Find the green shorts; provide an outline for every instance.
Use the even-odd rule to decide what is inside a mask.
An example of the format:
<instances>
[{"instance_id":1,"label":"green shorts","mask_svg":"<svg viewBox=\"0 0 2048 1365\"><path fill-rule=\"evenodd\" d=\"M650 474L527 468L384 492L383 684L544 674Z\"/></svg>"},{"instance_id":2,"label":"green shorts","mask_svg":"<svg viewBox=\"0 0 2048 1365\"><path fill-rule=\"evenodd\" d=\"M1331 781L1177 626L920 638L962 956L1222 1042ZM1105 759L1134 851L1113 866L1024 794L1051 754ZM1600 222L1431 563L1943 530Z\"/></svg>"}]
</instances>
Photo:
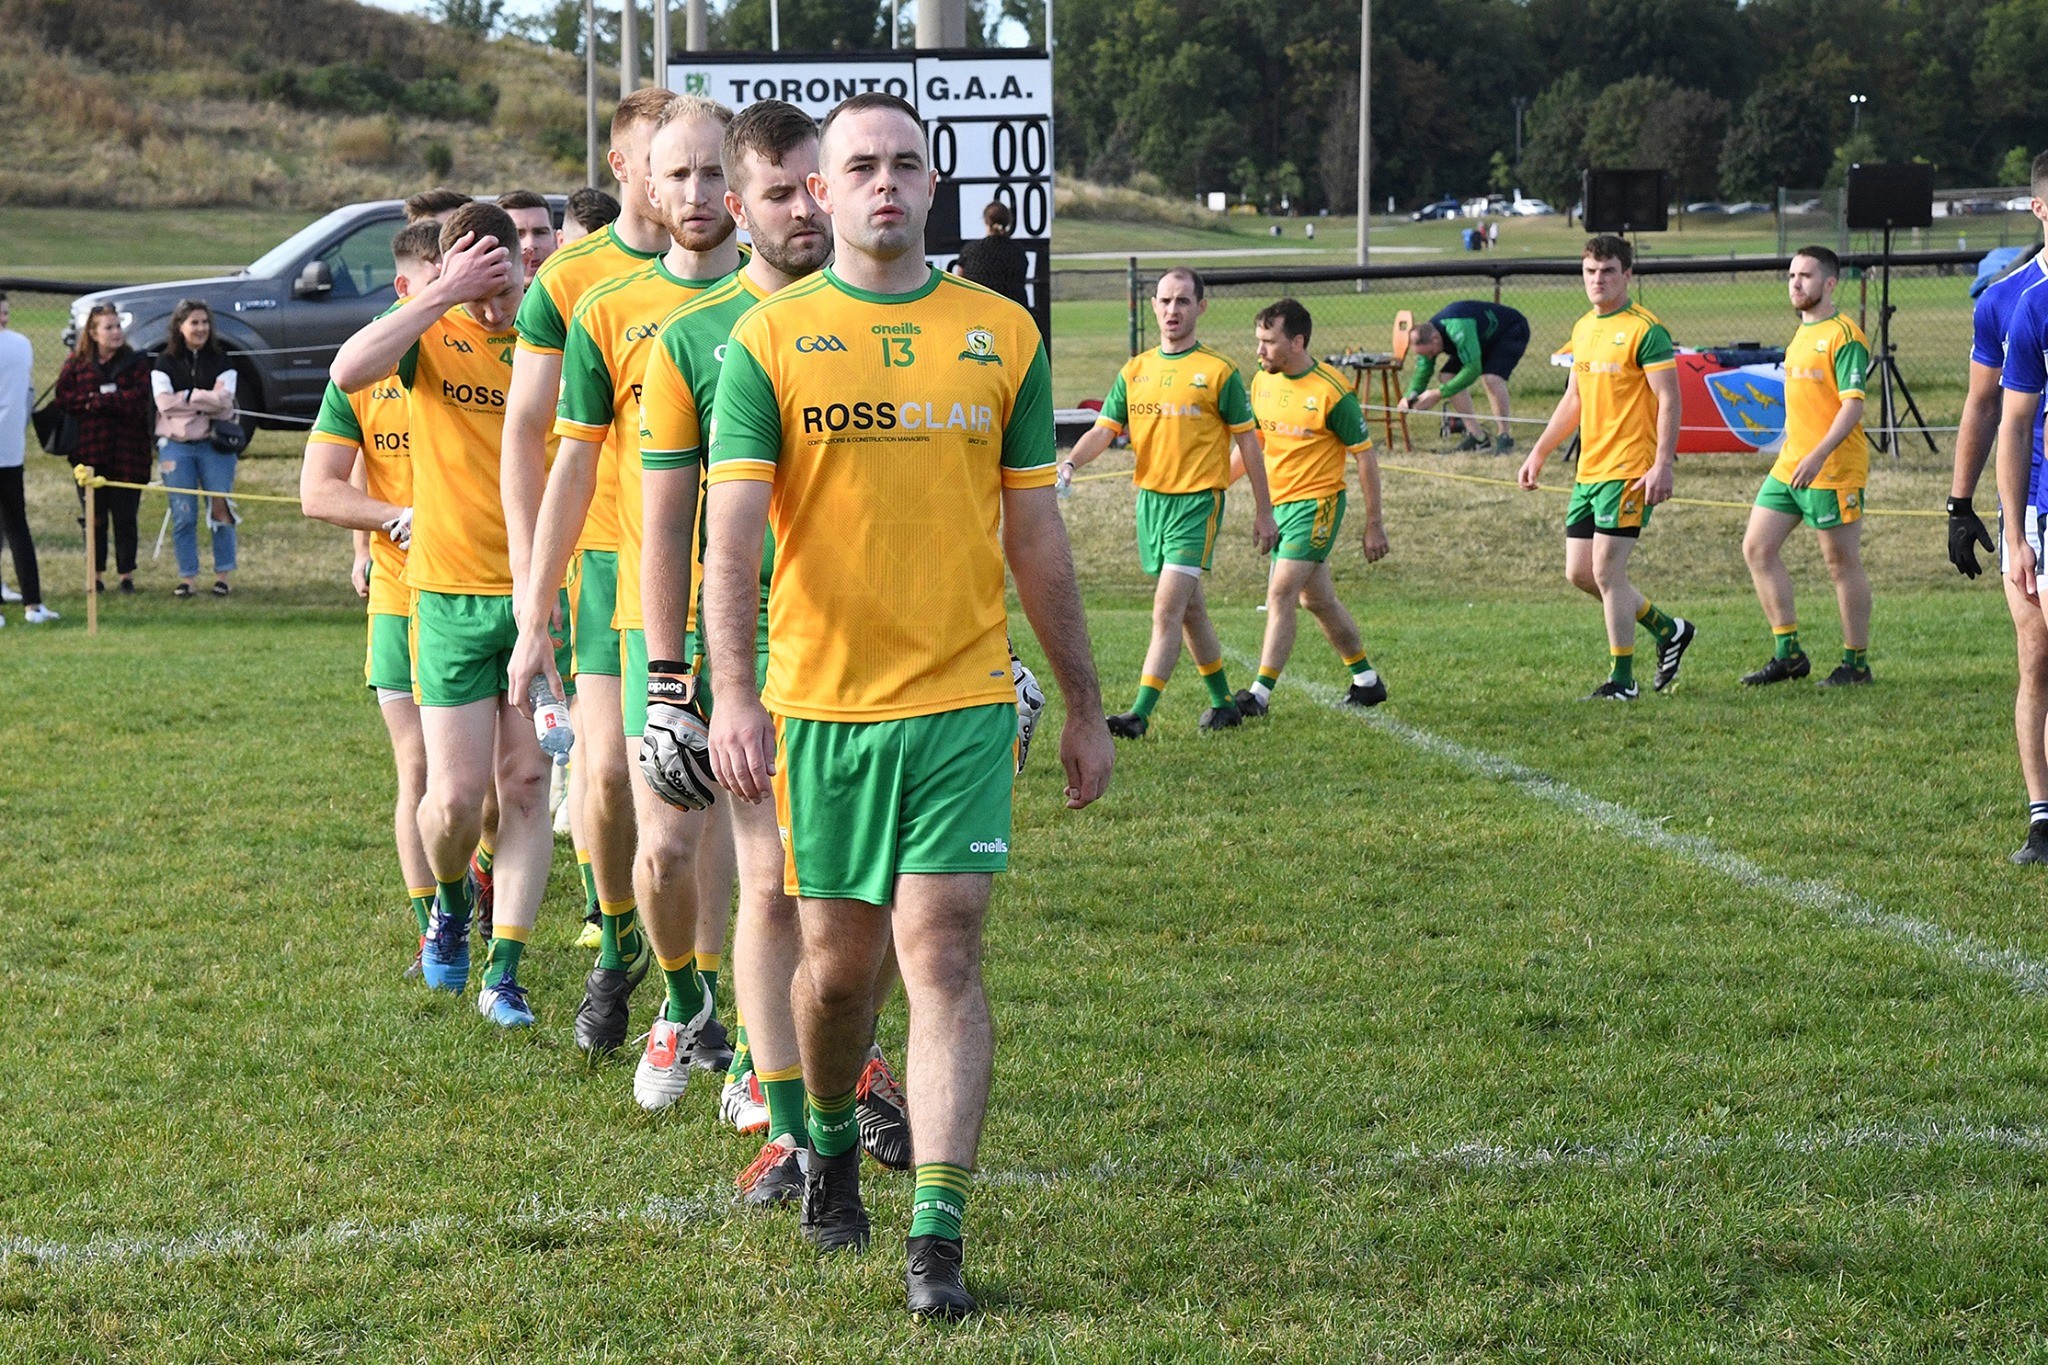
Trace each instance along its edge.
<instances>
[{"instance_id":1,"label":"green shorts","mask_svg":"<svg viewBox=\"0 0 2048 1365\"><path fill-rule=\"evenodd\" d=\"M611 628L617 597L618 554L610 551L584 550L573 553L568 570L566 587L573 673L619 676L620 663L619 633Z\"/></svg>"},{"instance_id":2,"label":"green shorts","mask_svg":"<svg viewBox=\"0 0 2048 1365\"><path fill-rule=\"evenodd\" d=\"M1637 537L1649 521L1652 509L1644 500L1640 479L1617 479L1595 482L1582 482L1574 485L1567 511L1566 537L1589 540L1596 532L1631 538Z\"/></svg>"},{"instance_id":3,"label":"green shorts","mask_svg":"<svg viewBox=\"0 0 2048 1365\"><path fill-rule=\"evenodd\" d=\"M1346 510L1346 491L1340 490L1323 498L1299 500L1275 505L1274 511L1280 537L1271 558L1324 562L1333 547Z\"/></svg>"},{"instance_id":4,"label":"green shorts","mask_svg":"<svg viewBox=\"0 0 2048 1365\"><path fill-rule=\"evenodd\" d=\"M1011 830L1017 715L1014 704L993 704L885 722L833 722L777 717L775 792L778 822L785 837L785 890L792 895L890 905L894 900L898 875L1006 871Z\"/></svg>"},{"instance_id":5,"label":"green shorts","mask_svg":"<svg viewBox=\"0 0 2048 1365\"><path fill-rule=\"evenodd\" d=\"M510 659L518 634L510 595L449 594L423 590L416 595L410 635L414 675L413 690L416 702L423 706L454 707L505 696ZM565 688L574 693L567 679L571 656L566 634L554 637L556 666L564 674Z\"/></svg>"},{"instance_id":6,"label":"green shorts","mask_svg":"<svg viewBox=\"0 0 2048 1365\"><path fill-rule=\"evenodd\" d=\"M648 657L644 631L639 628L628 628L618 632L621 685L621 704L624 735L637 739L644 734L647 712Z\"/></svg>"},{"instance_id":7,"label":"green shorts","mask_svg":"<svg viewBox=\"0 0 2048 1365\"><path fill-rule=\"evenodd\" d=\"M1216 538L1224 510L1225 496L1221 489L1181 494L1166 494L1140 488L1137 493L1136 524L1141 566L1147 575L1158 575L1167 564L1206 570L1211 567Z\"/></svg>"},{"instance_id":8,"label":"green shorts","mask_svg":"<svg viewBox=\"0 0 2048 1365\"><path fill-rule=\"evenodd\" d=\"M1767 476L1755 499L1755 506L1798 517L1808 526L1818 530L1831 530L1859 521L1863 510L1863 488L1835 490L1812 487L1797 490L1774 476Z\"/></svg>"},{"instance_id":9,"label":"green shorts","mask_svg":"<svg viewBox=\"0 0 2048 1365\"><path fill-rule=\"evenodd\" d=\"M413 691L413 670L409 639L409 617L396 614L374 613L368 616L368 638L365 667L365 686L380 691Z\"/></svg>"}]
</instances>

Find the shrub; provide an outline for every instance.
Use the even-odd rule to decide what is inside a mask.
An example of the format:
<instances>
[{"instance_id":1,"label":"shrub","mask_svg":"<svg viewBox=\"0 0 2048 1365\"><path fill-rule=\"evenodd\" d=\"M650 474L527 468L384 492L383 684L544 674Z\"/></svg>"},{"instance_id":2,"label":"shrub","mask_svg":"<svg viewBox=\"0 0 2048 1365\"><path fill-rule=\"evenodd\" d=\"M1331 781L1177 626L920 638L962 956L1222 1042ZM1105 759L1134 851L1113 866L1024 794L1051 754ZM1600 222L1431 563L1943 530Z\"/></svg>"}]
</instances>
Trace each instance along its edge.
<instances>
[{"instance_id":1,"label":"shrub","mask_svg":"<svg viewBox=\"0 0 2048 1365\"><path fill-rule=\"evenodd\" d=\"M399 141L397 121L388 117L350 120L338 126L330 141L330 153L343 164L354 166L386 166L397 159Z\"/></svg>"},{"instance_id":2,"label":"shrub","mask_svg":"<svg viewBox=\"0 0 2048 1365\"><path fill-rule=\"evenodd\" d=\"M438 139L427 142L422 150L422 157L425 167L437 182L445 182L452 173L454 165L453 153L447 142Z\"/></svg>"}]
</instances>

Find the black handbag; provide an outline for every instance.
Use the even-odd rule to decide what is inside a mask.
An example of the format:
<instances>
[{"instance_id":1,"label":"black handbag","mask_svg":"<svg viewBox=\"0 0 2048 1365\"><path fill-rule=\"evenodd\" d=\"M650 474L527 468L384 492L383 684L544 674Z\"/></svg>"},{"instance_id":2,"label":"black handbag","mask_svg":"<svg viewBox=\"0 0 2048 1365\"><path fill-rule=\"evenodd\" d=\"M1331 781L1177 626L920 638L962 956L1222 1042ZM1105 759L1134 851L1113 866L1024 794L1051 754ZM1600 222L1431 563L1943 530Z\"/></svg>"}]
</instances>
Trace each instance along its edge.
<instances>
[{"instance_id":1,"label":"black handbag","mask_svg":"<svg viewBox=\"0 0 2048 1365\"><path fill-rule=\"evenodd\" d=\"M235 418L216 419L211 425L209 441L212 448L217 452L237 456L246 449L252 439L249 427Z\"/></svg>"},{"instance_id":2,"label":"black handbag","mask_svg":"<svg viewBox=\"0 0 2048 1365\"><path fill-rule=\"evenodd\" d=\"M31 418L38 442L46 453L54 456L69 457L76 454L80 432L79 422L76 414L60 408L54 400L44 403L39 399ZM46 399L55 391L54 383L43 392Z\"/></svg>"}]
</instances>

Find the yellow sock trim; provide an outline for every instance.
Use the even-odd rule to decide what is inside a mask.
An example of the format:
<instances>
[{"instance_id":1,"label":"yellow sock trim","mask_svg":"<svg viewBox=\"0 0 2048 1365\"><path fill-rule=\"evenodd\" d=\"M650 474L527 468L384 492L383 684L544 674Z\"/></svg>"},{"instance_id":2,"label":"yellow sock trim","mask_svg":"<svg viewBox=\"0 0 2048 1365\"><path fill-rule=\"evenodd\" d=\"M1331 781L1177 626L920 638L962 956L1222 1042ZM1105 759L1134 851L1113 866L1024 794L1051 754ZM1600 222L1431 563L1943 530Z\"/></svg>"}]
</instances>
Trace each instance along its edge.
<instances>
[{"instance_id":1,"label":"yellow sock trim","mask_svg":"<svg viewBox=\"0 0 2048 1365\"><path fill-rule=\"evenodd\" d=\"M694 967L694 955L687 955L676 958L663 957L657 954L657 960L658 964L664 972L672 972Z\"/></svg>"},{"instance_id":2,"label":"yellow sock trim","mask_svg":"<svg viewBox=\"0 0 2048 1365\"><path fill-rule=\"evenodd\" d=\"M579 866L589 865L592 860L590 852L586 849L579 848L574 851Z\"/></svg>"},{"instance_id":3,"label":"yellow sock trim","mask_svg":"<svg viewBox=\"0 0 2048 1365\"><path fill-rule=\"evenodd\" d=\"M757 1078L763 1083L797 1080L801 1078L802 1069L800 1064L770 1071L764 1070L756 1070Z\"/></svg>"},{"instance_id":4,"label":"yellow sock trim","mask_svg":"<svg viewBox=\"0 0 2048 1365\"><path fill-rule=\"evenodd\" d=\"M1783 626L1772 626L1774 636L1788 635L1797 633L1798 627L1797 623L1793 622Z\"/></svg>"},{"instance_id":5,"label":"yellow sock trim","mask_svg":"<svg viewBox=\"0 0 2048 1365\"><path fill-rule=\"evenodd\" d=\"M489 836L481 836L478 842L478 850L487 856L496 856L493 842Z\"/></svg>"},{"instance_id":6,"label":"yellow sock trim","mask_svg":"<svg viewBox=\"0 0 2048 1365\"><path fill-rule=\"evenodd\" d=\"M622 901L610 902L600 900L599 908L602 915L614 917L620 917L632 914L636 908L636 900L630 897Z\"/></svg>"},{"instance_id":7,"label":"yellow sock trim","mask_svg":"<svg viewBox=\"0 0 2048 1365\"><path fill-rule=\"evenodd\" d=\"M1221 657L1207 664L1197 661L1196 666L1199 675L1206 677L1221 671L1224 667L1224 661Z\"/></svg>"},{"instance_id":8,"label":"yellow sock trim","mask_svg":"<svg viewBox=\"0 0 2048 1365\"><path fill-rule=\"evenodd\" d=\"M526 927L518 927L494 921L492 939L506 939L524 944L530 942L531 929Z\"/></svg>"},{"instance_id":9,"label":"yellow sock trim","mask_svg":"<svg viewBox=\"0 0 2048 1365\"><path fill-rule=\"evenodd\" d=\"M972 1188L972 1173L965 1168L942 1162L918 1163L916 1174L917 1184L935 1185L964 1196L970 1193Z\"/></svg>"},{"instance_id":10,"label":"yellow sock trim","mask_svg":"<svg viewBox=\"0 0 2048 1365\"><path fill-rule=\"evenodd\" d=\"M1635 651L1633 645L1624 647L1611 647L1611 654L1616 657L1623 657L1632 656Z\"/></svg>"},{"instance_id":11,"label":"yellow sock trim","mask_svg":"<svg viewBox=\"0 0 2048 1365\"><path fill-rule=\"evenodd\" d=\"M1163 690L1167 684L1167 680L1148 674L1141 674L1141 685L1157 690Z\"/></svg>"},{"instance_id":12,"label":"yellow sock trim","mask_svg":"<svg viewBox=\"0 0 2048 1365\"><path fill-rule=\"evenodd\" d=\"M412 898L430 898L436 895L437 887L430 885L423 888L408 887L408 896Z\"/></svg>"},{"instance_id":13,"label":"yellow sock trim","mask_svg":"<svg viewBox=\"0 0 2048 1365\"><path fill-rule=\"evenodd\" d=\"M1355 669L1369 657L1366 652L1362 651L1355 656L1340 656L1347 667Z\"/></svg>"},{"instance_id":14,"label":"yellow sock trim","mask_svg":"<svg viewBox=\"0 0 2048 1365\"><path fill-rule=\"evenodd\" d=\"M722 955L718 953L710 953L699 951L694 954L695 969L701 972L715 972L721 969Z\"/></svg>"},{"instance_id":15,"label":"yellow sock trim","mask_svg":"<svg viewBox=\"0 0 2048 1365\"><path fill-rule=\"evenodd\" d=\"M1646 597L1636 614L1636 620L1640 622L1645 619L1653 609L1653 605Z\"/></svg>"}]
</instances>

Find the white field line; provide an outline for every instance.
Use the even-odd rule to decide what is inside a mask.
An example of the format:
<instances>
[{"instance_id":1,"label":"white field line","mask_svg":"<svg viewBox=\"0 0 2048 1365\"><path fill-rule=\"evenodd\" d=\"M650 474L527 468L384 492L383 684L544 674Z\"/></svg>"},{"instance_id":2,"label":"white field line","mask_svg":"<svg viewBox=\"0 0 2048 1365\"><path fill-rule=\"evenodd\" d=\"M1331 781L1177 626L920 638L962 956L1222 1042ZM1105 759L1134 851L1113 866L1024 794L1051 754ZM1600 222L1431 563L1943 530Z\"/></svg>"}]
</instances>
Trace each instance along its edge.
<instances>
[{"instance_id":1,"label":"white field line","mask_svg":"<svg viewBox=\"0 0 2048 1365\"><path fill-rule=\"evenodd\" d=\"M1529 796L1553 804L1598 827L1809 910L1823 913L1840 926L1867 931L1908 944L1976 971L2006 978L2015 989L2028 994L2048 993L2048 964L2008 947L1993 945L1924 920L1892 912L1830 883L1781 876L1700 836L1671 833L1660 822L1590 794L1518 762L1455 741L1381 712L1344 707L1341 692L1324 684L1288 677L1285 681L1320 701L1410 746L1487 777L1510 784ZM1238 649L1225 651L1241 666L1256 669L1258 661Z\"/></svg>"},{"instance_id":2,"label":"white field line","mask_svg":"<svg viewBox=\"0 0 2048 1365\"><path fill-rule=\"evenodd\" d=\"M1515 1174L1577 1169L1621 1173L1656 1165L1744 1154L1810 1156L1875 1152L1900 1155L1927 1152L2048 1155L2048 1128L1932 1122L1917 1126L1865 1126L1713 1137L1701 1135L1636 1136L1608 1145L1558 1143L1519 1147L1474 1141L1432 1150L1412 1147L1311 1162L1269 1161L1218 1155L1137 1159L1106 1156L1078 1171L983 1171L976 1182L994 1188L1051 1189L1074 1185L1181 1187L1253 1181L1288 1182L1397 1178L1405 1172ZM597 1233L620 1227L687 1234L732 1217L753 1217L738 1206L730 1186L719 1185L693 1195L651 1196L637 1204L576 1208L530 1196L511 1208L489 1216L435 1215L386 1226L348 1219L294 1232L273 1231L260 1223L169 1237L107 1235L71 1242L20 1236L0 1237L0 1266L15 1261L52 1269L311 1257L508 1233Z\"/></svg>"}]
</instances>

